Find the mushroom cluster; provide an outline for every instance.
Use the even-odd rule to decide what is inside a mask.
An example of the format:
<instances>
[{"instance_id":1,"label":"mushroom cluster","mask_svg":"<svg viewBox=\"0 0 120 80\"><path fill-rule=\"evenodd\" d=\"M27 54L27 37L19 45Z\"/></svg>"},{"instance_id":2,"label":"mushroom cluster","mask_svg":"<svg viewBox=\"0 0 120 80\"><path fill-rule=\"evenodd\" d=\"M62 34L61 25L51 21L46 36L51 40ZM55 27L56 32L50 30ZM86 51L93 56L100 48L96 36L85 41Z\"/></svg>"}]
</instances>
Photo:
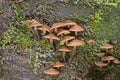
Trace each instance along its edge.
<instances>
[{"instance_id":1,"label":"mushroom cluster","mask_svg":"<svg viewBox=\"0 0 120 80\"><path fill-rule=\"evenodd\" d=\"M62 63L59 61L52 63L51 67L48 69L43 71L44 74L56 75L60 73L58 70L56 70L60 68L60 67L64 67L65 66L64 63ZM55 69L56 67L57 69Z\"/></svg>"},{"instance_id":2,"label":"mushroom cluster","mask_svg":"<svg viewBox=\"0 0 120 80\"><path fill-rule=\"evenodd\" d=\"M78 25L78 24L71 20L67 20L63 22L60 22L52 24L51 27L45 24L42 24L37 21L34 19L30 20L21 21L21 23L26 24L33 32L37 37L39 39L40 39L42 35L45 40L46 38L46 41L49 41L52 46L53 50L56 51L56 50L62 52L63 52L63 58L65 62L65 53L67 52L71 52L71 49L70 51L69 47L73 47L73 53L70 58L70 61L77 52L76 51L77 46L80 46L85 44L86 43L82 40L77 39L78 33L79 32L85 31L84 30L84 28ZM38 32L39 30L43 32L41 34L40 32L40 36ZM60 45L60 47L59 47L56 45Z\"/></svg>"},{"instance_id":3,"label":"mushroom cluster","mask_svg":"<svg viewBox=\"0 0 120 80\"><path fill-rule=\"evenodd\" d=\"M101 61L95 61L95 65L101 68L107 66L109 66L107 65L111 62L115 64L120 64L120 60L117 58L113 56L107 54L109 53L112 48L113 51L113 45L107 43L102 45L99 47L106 50L106 53L102 52L100 52L95 54L101 58Z\"/></svg>"},{"instance_id":4,"label":"mushroom cluster","mask_svg":"<svg viewBox=\"0 0 120 80\"><path fill-rule=\"evenodd\" d=\"M72 52L72 53L69 60L67 61L71 62L73 57L76 55L77 51L77 47L80 46L85 45L85 42L77 37L79 32L83 32L84 30L84 28L78 25L78 24L71 20L67 20L63 22L61 22L55 23L50 26L49 26L45 24L43 24L39 22L34 19L30 20L28 20L22 21L20 22L28 26L29 29L30 27L30 29L34 34L38 40L42 40L40 39L43 38L50 43L54 51L61 52L62 52L62 54L64 62L66 62L66 53L71 52ZM100 46L101 49L105 49L106 53L100 52L95 54L101 58L101 60L99 61L95 61L95 65L101 68L102 69L103 67L108 66L110 62L111 62L115 64L120 64L120 60L119 59L114 57L114 56L109 55L109 52L114 51L113 46L113 45L107 43ZM58 71L59 67L61 67L65 66L64 63L62 63L58 61L58 62L53 63L50 68L44 71L43 72L43 73L53 75L59 74L60 72ZM94 44L97 42L93 39L91 39L86 42L89 44Z\"/></svg>"}]
</instances>

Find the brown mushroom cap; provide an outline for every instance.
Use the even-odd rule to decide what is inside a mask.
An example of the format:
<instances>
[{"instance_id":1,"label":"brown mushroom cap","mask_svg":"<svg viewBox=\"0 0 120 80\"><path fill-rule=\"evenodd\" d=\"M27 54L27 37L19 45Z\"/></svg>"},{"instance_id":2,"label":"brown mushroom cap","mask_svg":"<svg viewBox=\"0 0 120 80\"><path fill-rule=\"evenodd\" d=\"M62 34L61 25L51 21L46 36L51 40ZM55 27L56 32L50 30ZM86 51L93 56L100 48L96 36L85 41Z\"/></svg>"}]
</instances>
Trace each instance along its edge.
<instances>
[{"instance_id":1,"label":"brown mushroom cap","mask_svg":"<svg viewBox=\"0 0 120 80\"><path fill-rule=\"evenodd\" d=\"M114 56L104 56L102 59L102 61L108 61L116 59Z\"/></svg>"},{"instance_id":2,"label":"brown mushroom cap","mask_svg":"<svg viewBox=\"0 0 120 80\"><path fill-rule=\"evenodd\" d=\"M58 36L62 34L70 34L70 31L63 29L59 29L57 33L57 37Z\"/></svg>"},{"instance_id":3,"label":"brown mushroom cap","mask_svg":"<svg viewBox=\"0 0 120 80\"><path fill-rule=\"evenodd\" d=\"M102 57L106 54L102 52L100 53L99 53L94 54L100 57Z\"/></svg>"},{"instance_id":4,"label":"brown mushroom cap","mask_svg":"<svg viewBox=\"0 0 120 80\"><path fill-rule=\"evenodd\" d=\"M65 46L61 47L57 50L59 51L68 52L72 51L70 49Z\"/></svg>"},{"instance_id":5,"label":"brown mushroom cap","mask_svg":"<svg viewBox=\"0 0 120 80\"><path fill-rule=\"evenodd\" d=\"M34 19L33 18L32 22L29 27L31 28L32 27L42 26L44 25L38 22Z\"/></svg>"},{"instance_id":6,"label":"brown mushroom cap","mask_svg":"<svg viewBox=\"0 0 120 80\"><path fill-rule=\"evenodd\" d=\"M104 49L109 49L113 48L113 45L107 43L105 44L104 44L100 47Z\"/></svg>"},{"instance_id":7,"label":"brown mushroom cap","mask_svg":"<svg viewBox=\"0 0 120 80\"><path fill-rule=\"evenodd\" d=\"M118 64L120 64L120 60L116 58L116 59L113 60L113 63Z\"/></svg>"},{"instance_id":8,"label":"brown mushroom cap","mask_svg":"<svg viewBox=\"0 0 120 80\"><path fill-rule=\"evenodd\" d=\"M66 45L69 46L80 46L85 44L84 41L75 39L71 41Z\"/></svg>"},{"instance_id":9,"label":"brown mushroom cap","mask_svg":"<svg viewBox=\"0 0 120 80\"><path fill-rule=\"evenodd\" d=\"M99 67L103 67L108 65L108 63L105 63L101 61L95 61L95 65Z\"/></svg>"},{"instance_id":10,"label":"brown mushroom cap","mask_svg":"<svg viewBox=\"0 0 120 80\"><path fill-rule=\"evenodd\" d=\"M95 43L95 40L91 39L86 42L88 43Z\"/></svg>"},{"instance_id":11,"label":"brown mushroom cap","mask_svg":"<svg viewBox=\"0 0 120 80\"><path fill-rule=\"evenodd\" d=\"M55 75L59 74L59 71L53 68L51 68L42 72L45 74Z\"/></svg>"},{"instance_id":12,"label":"brown mushroom cap","mask_svg":"<svg viewBox=\"0 0 120 80\"><path fill-rule=\"evenodd\" d=\"M34 20L35 19L31 20L25 20L20 22L24 24L26 24L24 25L30 26L30 25Z\"/></svg>"},{"instance_id":13,"label":"brown mushroom cap","mask_svg":"<svg viewBox=\"0 0 120 80\"><path fill-rule=\"evenodd\" d=\"M50 27L48 25L44 24L44 25L39 27L38 25L37 29L40 30L44 30L50 32L51 32L50 29Z\"/></svg>"},{"instance_id":14,"label":"brown mushroom cap","mask_svg":"<svg viewBox=\"0 0 120 80\"><path fill-rule=\"evenodd\" d=\"M72 26L77 24L71 20L67 20L64 22L64 26Z\"/></svg>"},{"instance_id":15,"label":"brown mushroom cap","mask_svg":"<svg viewBox=\"0 0 120 80\"><path fill-rule=\"evenodd\" d=\"M54 34L50 33L52 34L48 34L43 37L46 38L51 39L60 40L59 37L58 37Z\"/></svg>"},{"instance_id":16,"label":"brown mushroom cap","mask_svg":"<svg viewBox=\"0 0 120 80\"><path fill-rule=\"evenodd\" d=\"M75 38L74 36L64 36L62 40L60 42L61 45L65 43L67 41L71 40Z\"/></svg>"},{"instance_id":17,"label":"brown mushroom cap","mask_svg":"<svg viewBox=\"0 0 120 80\"><path fill-rule=\"evenodd\" d=\"M80 27L82 26L76 25L74 27L73 25L70 29L69 27L69 31L80 32L80 31L84 31L84 28Z\"/></svg>"},{"instance_id":18,"label":"brown mushroom cap","mask_svg":"<svg viewBox=\"0 0 120 80\"><path fill-rule=\"evenodd\" d=\"M65 65L65 64L58 61L54 63L53 62L52 67L64 67Z\"/></svg>"},{"instance_id":19,"label":"brown mushroom cap","mask_svg":"<svg viewBox=\"0 0 120 80\"><path fill-rule=\"evenodd\" d=\"M50 29L53 30L55 28L62 27L64 23L58 22L60 23L54 23L51 27Z\"/></svg>"}]
</instances>

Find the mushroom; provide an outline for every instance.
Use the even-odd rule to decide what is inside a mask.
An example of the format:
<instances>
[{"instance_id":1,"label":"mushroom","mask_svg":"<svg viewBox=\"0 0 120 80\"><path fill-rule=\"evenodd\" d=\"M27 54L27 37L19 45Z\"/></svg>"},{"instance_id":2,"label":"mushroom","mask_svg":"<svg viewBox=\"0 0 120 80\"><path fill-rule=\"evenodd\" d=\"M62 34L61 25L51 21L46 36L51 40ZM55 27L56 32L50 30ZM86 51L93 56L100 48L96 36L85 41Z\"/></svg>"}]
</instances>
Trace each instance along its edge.
<instances>
[{"instance_id":1,"label":"mushroom","mask_svg":"<svg viewBox=\"0 0 120 80\"><path fill-rule=\"evenodd\" d=\"M95 65L101 68L101 69L109 64L107 63L105 63L101 61L95 61Z\"/></svg>"},{"instance_id":2,"label":"mushroom","mask_svg":"<svg viewBox=\"0 0 120 80\"><path fill-rule=\"evenodd\" d=\"M106 54L102 52L99 53L94 54L98 56L101 57L102 57Z\"/></svg>"},{"instance_id":3,"label":"mushroom","mask_svg":"<svg viewBox=\"0 0 120 80\"><path fill-rule=\"evenodd\" d=\"M58 36L60 35L62 40L63 37L63 34L70 34L70 31L63 29L59 29L57 33L57 37Z\"/></svg>"},{"instance_id":4,"label":"mushroom","mask_svg":"<svg viewBox=\"0 0 120 80\"><path fill-rule=\"evenodd\" d=\"M74 46L75 54L76 52L76 46L80 46L85 44L84 41L76 39L75 39L71 41L66 45L69 46Z\"/></svg>"},{"instance_id":5,"label":"mushroom","mask_svg":"<svg viewBox=\"0 0 120 80\"><path fill-rule=\"evenodd\" d=\"M77 36L78 32L84 31L84 27L83 29L82 27L78 25L76 25L72 26L70 29L69 27L69 31L75 32L75 36Z\"/></svg>"},{"instance_id":6,"label":"mushroom","mask_svg":"<svg viewBox=\"0 0 120 80\"><path fill-rule=\"evenodd\" d=\"M53 47L54 51L55 50L55 46L53 42L53 38L55 40L61 40L54 34L51 33L46 35L45 34L44 38L50 39L50 43Z\"/></svg>"},{"instance_id":7,"label":"mushroom","mask_svg":"<svg viewBox=\"0 0 120 80\"><path fill-rule=\"evenodd\" d=\"M107 44L103 44L101 47L101 48L106 49L112 49L114 47L110 44L106 43Z\"/></svg>"},{"instance_id":8,"label":"mushroom","mask_svg":"<svg viewBox=\"0 0 120 80\"><path fill-rule=\"evenodd\" d=\"M106 53L108 53L108 50L113 48L113 45L106 43L107 44L102 44L104 45L100 46L100 48L105 49L106 49Z\"/></svg>"},{"instance_id":9,"label":"mushroom","mask_svg":"<svg viewBox=\"0 0 120 80\"><path fill-rule=\"evenodd\" d=\"M60 23L55 23L51 26L50 30L53 30L54 28L54 32L57 33L57 28L62 27L64 23L58 22Z\"/></svg>"},{"instance_id":10,"label":"mushroom","mask_svg":"<svg viewBox=\"0 0 120 80\"><path fill-rule=\"evenodd\" d=\"M95 40L94 39L91 39L86 42L90 44L95 43Z\"/></svg>"},{"instance_id":11,"label":"mushroom","mask_svg":"<svg viewBox=\"0 0 120 80\"><path fill-rule=\"evenodd\" d=\"M57 68L66 66L64 65L66 64L59 62L61 61L56 61L58 62L54 62L52 65L52 67L56 67Z\"/></svg>"},{"instance_id":12,"label":"mushroom","mask_svg":"<svg viewBox=\"0 0 120 80\"><path fill-rule=\"evenodd\" d=\"M65 58L65 54L66 52L70 52L71 50L65 46L61 47L57 50L59 51L62 51L63 53L63 57L64 61L66 61Z\"/></svg>"},{"instance_id":13,"label":"mushroom","mask_svg":"<svg viewBox=\"0 0 120 80\"><path fill-rule=\"evenodd\" d=\"M77 25L74 21L70 20L66 20L65 22L64 20L64 25L62 26L68 26L68 27L72 26Z\"/></svg>"},{"instance_id":14,"label":"mushroom","mask_svg":"<svg viewBox=\"0 0 120 80\"><path fill-rule=\"evenodd\" d=\"M85 44L84 41L76 39L75 39L71 41L66 45L69 46L73 46L74 47L73 50L73 54L71 56L69 61L71 61L74 56L76 53L76 48L77 46L81 46Z\"/></svg>"},{"instance_id":15,"label":"mushroom","mask_svg":"<svg viewBox=\"0 0 120 80\"><path fill-rule=\"evenodd\" d=\"M113 63L118 64L120 64L120 60L116 58L116 59L113 60Z\"/></svg>"},{"instance_id":16,"label":"mushroom","mask_svg":"<svg viewBox=\"0 0 120 80\"><path fill-rule=\"evenodd\" d=\"M102 61L108 61L108 63L112 60L117 59L113 56L104 56L103 58L102 56Z\"/></svg>"},{"instance_id":17,"label":"mushroom","mask_svg":"<svg viewBox=\"0 0 120 80\"><path fill-rule=\"evenodd\" d=\"M29 27L31 28L34 27L37 29L38 26L42 26L44 25L40 23L34 19L33 18L32 22Z\"/></svg>"},{"instance_id":18,"label":"mushroom","mask_svg":"<svg viewBox=\"0 0 120 80\"><path fill-rule=\"evenodd\" d=\"M63 45L66 41L66 45L70 39L71 40L75 38L74 36L64 36L62 40L61 39L60 44Z\"/></svg>"},{"instance_id":19,"label":"mushroom","mask_svg":"<svg viewBox=\"0 0 120 80\"><path fill-rule=\"evenodd\" d=\"M35 36L35 32L34 31L30 26L34 20L35 19L30 20L25 20L20 22L28 26L29 29L30 27L30 29Z\"/></svg>"},{"instance_id":20,"label":"mushroom","mask_svg":"<svg viewBox=\"0 0 120 80\"><path fill-rule=\"evenodd\" d=\"M59 74L59 71L53 68L50 68L42 72L45 74L55 75Z\"/></svg>"},{"instance_id":21,"label":"mushroom","mask_svg":"<svg viewBox=\"0 0 120 80\"><path fill-rule=\"evenodd\" d=\"M44 25L38 22L37 22L34 18L32 23L31 23L29 27L32 28L33 26L35 33L35 34L39 41L39 38L40 40L39 35L37 29L38 26L42 26Z\"/></svg>"},{"instance_id":22,"label":"mushroom","mask_svg":"<svg viewBox=\"0 0 120 80\"><path fill-rule=\"evenodd\" d=\"M50 27L48 25L44 24L44 25L39 27L39 25L37 29L40 30L44 31L43 32L43 35L47 34L46 33L46 31L50 33L51 33Z\"/></svg>"},{"instance_id":23,"label":"mushroom","mask_svg":"<svg viewBox=\"0 0 120 80\"><path fill-rule=\"evenodd\" d=\"M39 35L37 29L38 26L42 26L44 25L38 22L34 19L30 20L21 21L21 23L26 24L36 36L37 39L39 39ZM30 28L34 28L34 32L32 29Z\"/></svg>"},{"instance_id":24,"label":"mushroom","mask_svg":"<svg viewBox=\"0 0 120 80\"><path fill-rule=\"evenodd\" d=\"M20 22L22 23L28 26L28 28L33 21L35 20L34 19L30 20L25 20Z\"/></svg>"}]
</instances>

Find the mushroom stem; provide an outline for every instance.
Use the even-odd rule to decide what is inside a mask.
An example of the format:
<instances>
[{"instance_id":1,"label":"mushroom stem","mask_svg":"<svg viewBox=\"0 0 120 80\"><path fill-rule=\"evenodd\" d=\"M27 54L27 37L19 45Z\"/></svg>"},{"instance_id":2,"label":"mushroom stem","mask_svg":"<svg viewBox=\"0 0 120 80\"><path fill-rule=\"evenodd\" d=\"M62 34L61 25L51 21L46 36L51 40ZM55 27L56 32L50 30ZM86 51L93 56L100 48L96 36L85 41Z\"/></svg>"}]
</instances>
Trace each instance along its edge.
<instances>
[{"instance_id":1,"label":"mushroom stem","mask_svg":"<svg viewBox=\"0 0 120 80\"><path fill-rule=\"evenodd\" d=\"M42 35L45 35L46 33L45 29L44 31L43 29Z\"/></svg>"},{"instance_id":2,"label":"mushroom stem","mask_svg":"<svg viewBox=\"0 0 120 80\"><path fill-rule=\"evenodd\" d=\"M76 46L73 47L73 52L71 56L70 55L69 64L71 62L73 57L75 56L76 52Z\"/></svg>"},{"instance_id":3,"label":"mushroom stem","mask_svg":"<svg viewBox=\"0 0 120 80\"><path fill-rule=\"evenodd\" d=\"M77 36L78 32L76 30L75 32L75 36Z\"/></svg>"},{"instance_id":4,"label":"mushroom stem","mask_svg":"<svg viewBox=\"0 0 120 80\"><path fill-rule=\"evenodd\" d=\"M107 48L106 51L106 55L108 55L109 50Z\"/></svg>"},{"instance_id":5,"label":"mushroom stem","mask_svg":"<svg viewBox=\"0 0 120 80\"><path fill-rule=\"evenodd\" d=\"M73 49L73 58L76 54L76 46L74 46Z\"/></svg>"},{"instance_id":6,"label":"mushroom stem","mask_svg":"<svg viewBox=\"0 0 120 80\"><path fill-rule=\"evenodd\" d=\"M58 30L57 29L56 27L54 30L54 31L56 34Z\"/></svg>"},{"instance_id":7,"label":"mushroom stem","mask_svg":"<svg viewBox=\"0 0 120 80\"><path fill-rule=\"evenodd\" d=\"M35 39L36 38L34 29L32 28L30 28L30 34L31 32L30 36L31 38L31 33Z\"/></svg>"},{"instance_id":8,"label":"mushroom stem","mask_svg":"<svg viewBox=\"0 0 120 80\"><path fill-rule=\"evenodd\" d=\"M61 34L60 37L61 41L63 37L63 34Z\"/></svg>"},{"instance_id":9,"label":"mushroom stem","mask_svg":"<svg viewBox=\"0 0 120 80\"><path fill-rule=\"evenodd\" d=\"M65 52L64 50L63 55L64 63L66 61L65 58Z\"/></svg>"},{"instance_id":10,"label":"mushroom stem","mask_svg":"<svg viewBox=\"0 0 120 80\"><path fill-rule=\"evenodd\" d=\"M102 68L102 65L99 69L101 72L103 67Z\"/></svg>"},{"instance_id":11,"label":"mushroom stem","mask_svg":"<svg viewBox=\"0 0 120 80\"><path fill-rule=\"evenodd\" d=\"M35 33L33 29L31 27L30 30L35 36Z\"/></svg>"},{"instance_id":12,"label":"mushroom stem","mask_svg":"<svg viewBox=\"0 0 120 80\"><path fill-rule=\"evenodd\" d=\"M55 49L55 45L54 47L53 39L50 39L50 44L52 45L53 49L54 51Z\"/></svg>"},{"instance_id":13,"label":"mushroom stem","mask_svg":"<svg viewBox=\"0 0 120 80\"><path fill-rule=\"evenodd\" d=\"M36 39L40 40L38 39L40 39L39 36L37 29L37 27L34 27L35 35L36 35Z\"/></svg>"},{"instance_id":14,"label":"mushroom stem","mask_svg":"<svg viewBox=\"0 0 120 80\"><path fill-rule=\"evenodd\" d=\"M110 62L110 60L108 60L107 64L111 63Z\"/></svg>"},{"instance_id":15,"label":"mushroom stem","mask_svg":"<svg viewBox=\"0 0 120 80\"><path fill-rule=\"evenodd\" d=\"M68 41L66 41L65 43L67 46L68 42Z\"/></svg>"},{"instance_id":16,"label":"mushroom stem","mask_svg":"<svg viewBox=\"0 0 120 80\"><path fill-rule=\"evenodd\" d=\"M70 25L68 25L68 28L70 28Z\"/></svg>"}]
</instances>

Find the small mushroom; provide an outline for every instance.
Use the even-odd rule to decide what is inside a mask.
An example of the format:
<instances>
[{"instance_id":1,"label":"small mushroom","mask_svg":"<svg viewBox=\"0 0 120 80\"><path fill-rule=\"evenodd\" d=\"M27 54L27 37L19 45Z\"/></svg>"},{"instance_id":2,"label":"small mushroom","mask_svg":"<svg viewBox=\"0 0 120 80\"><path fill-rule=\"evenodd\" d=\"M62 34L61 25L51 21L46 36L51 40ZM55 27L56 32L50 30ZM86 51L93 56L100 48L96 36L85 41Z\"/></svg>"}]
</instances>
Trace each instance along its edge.
<instances>
[{"instance_id":1,"label":"small mushroom","mask_svg":"<svg viewBox=\"0 0 120 80\"><path fill-rule=\"evenodd\" d=\"M70 31L63 29L59 29L57 33L57 37L58 36L60 35L62 40L63 37L63 34L70 34Z\"/></svg>"},{"instance_id":2,"label":"small mushroom","mask_svg":"<svg viewBox=\"0 0 120 80\"><path fill-rule=\"evenodd\" d=\"M60 27L62 27L64 23L58 22L60 23L55 23L51 26L50 30L53 30L54 28L54 32L57 33L57 29Z\"/></svg>"},{"instance_id":3,"label":"small mushroom","mask_svg":"<svg viewBox=\"0 0 120 80\"><path fill-rule=\"evenodd\" d=\"M35 34L38 40L40 39L37 29L38 26L42 26L44 25L40 23L35 20L34 20L30 26L32 28L33 26L35 33Z\"/></svg>"},{"instance_id":4,"label":"small mushroom","mask_svg":"<svg viewBox=\"0 0 120 80\"><path fill-rule=\"evenodd\" d=\"M117 59L113 56L104 56L103 58L102 56L102 61L108 61L108 63L112 60Z\"/></svg>"},{"instance_id":5,"label":"small mushroom","mask_svg":"<svg viewBox=\"0 0 120 80\"><path fill-rule=\"evenodd\" d=\"M45 34L44 38L50 39L50 43L53 47L54 51L55 50L55 46L53 42L53 38L55 40L61 40L54 34L51 33L46 35Z\"/></svg>"},{"instance_id":6,"label":"small mushroom","mask_svg":"<svg viewBox=\"0 0 120 80\"><path fill-rule=\"evenodd\" d=\"M84 41L76 39L75 39L71 41L66 45L69 46L73 46L74 47L73 50L73 54L71 56L69 61L71 61L74 56L76 53L76 48L77 46L81 46L85 44Z\"/></svg>"},{"instance_id":7,"label":"small mushroom","mask_svg":"<svg viewBox=\"0 0 120 80\"><path fill-rule=\"evenodd\" d=\"M74 21L70 20L66 20L65 22L64 20L64 25L62 26L68 26L68 27L72 26L77 25Z\"/></svg>"},{"instance_id":8,"label":"small mushroom","mask_svg":"<svg viewBox=\"0 0 120 80\"><path fill-rule=\"evenodd\" d=\"M28 26L29 27L34 20L34 19L30 20L25 20L20 22Z\"/></svg>"},{"instance_id":9,"label":"small mushroom","mask_svg":"<svg viewBox=\"0 0 120 80\"><path fill-rule=\"evenodd\" d=\"M59 51L62 51L63 53L63 57L64 61L66 61L65 58L65 54L66 52L70 52L71 50L65 46L61 47L57 50Z\"/></svg>"},{"instance_id":10,"label":"small mushroom","mask_svg":"<svg viewBox=\"0 0 120 80\"><path fill-rule=\"evenodd\" d=\"M74 32L75 32L75 36L77 36L78 32L84 31L84 28L78 25L74 25L76 26L71 26L73 27L69 28L69 31Z\"/></svg>"},{"instance_id":11,"label":"small mushroom","mask_svg":"<svg viewBox=\"0 0 120 80\"><path fill-rule=\"evenodd\" d=\"M120 60L116 58L116 59L113 60L113 63L118 64L120 64Z\"/></svg>"},{"instance_id":12,"label":"small mushroom","mask_svg":"<svg viewBox=\"0 0 120 80\"><path fill-rule=\"evenodd\" d=\"M95 65L101 68L101 69L109 64L107 63L105 63L101 61L95 61Z\"/></svg>"},{"instance_id":13,"label":"small mushroom","mask_svg":"<svg viewBox=\"0 0 120 80\"><path fill-rule=\"evenodd\" d=\"M113 45L106 43L107 44L103 44L101 47L101 48L106 49L112 49L113 47Z\"/></svg>"},{"instance_id":14,"label":"small mushroom","mask_svg":"<svg viewBox=\"0 0 120 80\"><path fill-rule=\"evenodd\" d=\"M39 25L37 29L40 30L44 31L43 32L43 35L47 34L46 33L46 31L50 33L51 33L50 27L48 25L44 24L44 25L39 27Z\"/></svg>"},{"instance_id":15,"label":"small mushroom","mask_svg":"<svg viewBox=\"0 0 120 80\"><path fill-rule=\"evenodd\" d=\"M65 41L66 43L67 44L69 40L75 39L75 37L73 36L64 36L62 40L60 41L60 45L64 45Z\"/></svg>"},{"instance_id":16,"label":"small mushroom","mask_svg":"<svg viewBox=\"0 0 120 80\"><path fill-rule=\"evenodd\" d=\"M74 48L75 53L74 51L75 55L76 53L76 48L77 46L81 46L85 44L84 41L76 39L75 39L71 41L66 45L69 46L73 46Z\"/></svg>"},{"instance_id":17,"label":"small mushroom","mask_svg":"<svg viewBox=\"0 0 120 80\"><path fill-rule=\"evenodd\" d=\"M99 53L94 54L98 56L101 57L102 57L106 54L102 52Z\"/></svg>"},{"instance_id":18,"label":"small mushroom","mask_svg":"<svg viewBox=\"0 0 120 80\"><path fill-rule=\"evenodd\" d=\"M59 71L53 68L51 68L42 72L45 74L55 75L59 74Z\"/></svg>"},{"instance_id":19,"label":"small mushroom","mask_svg":"<svg viewBox=\"0 0 120 80\"><path fill-rule=\"evenodd\" d=\"M96 43L95 42L95 40L93 39L91 39L86 42L90 44Z\"/></svg>"},{"instance_id":20,"label":"small mushroom","mask_svg":"<svg viewBox=\"0 0 120 80\"><path fill-rule=\"evenodd\" d=\"M21 21L21 23L25 24L32 30L31 28L34 28L34 31L32 31L36 36L37 39L39 39L39 35L37 29L38 26L42 26L44 25L38 22L34 19L31 20L29 20Z\"/></svg>"},{"instance_id":21,"label":"small mushroom","mask_svg":"<svg viewBox=\"0 0 120 80\"><path fill-rule=\"evenodd\" d=\"M113 45L106 43L107 44L102 44L104 45L100 46L100 48L105 49L106 49L106 53L108 53L108 50L113 48Z\"/></svg>"},{"instance_id":22,"label":"small mushroom","mask_svg":"<svg viewBox=\"0 0 120 80\"><path fill-rule=\"evenodd\" d=\"M61 61L56 61L58 62L54 62L52 65L52 67L56 67L57 68L66 66L64 65L66 64L59 62Z\"/></svg>"},{"instance_id":23,"label":"small mushroom","mask_svg":"<svg viewBox=\"0 0 120 80\"><path fill-rule=\"evenodd\" d=\"M34 35L36 35L34 30L29 26L33 23L34 19L30 20L25 20L20 22L28 26L29 29L30 27L30 29Z\"/></svg>"}]
</instances>

